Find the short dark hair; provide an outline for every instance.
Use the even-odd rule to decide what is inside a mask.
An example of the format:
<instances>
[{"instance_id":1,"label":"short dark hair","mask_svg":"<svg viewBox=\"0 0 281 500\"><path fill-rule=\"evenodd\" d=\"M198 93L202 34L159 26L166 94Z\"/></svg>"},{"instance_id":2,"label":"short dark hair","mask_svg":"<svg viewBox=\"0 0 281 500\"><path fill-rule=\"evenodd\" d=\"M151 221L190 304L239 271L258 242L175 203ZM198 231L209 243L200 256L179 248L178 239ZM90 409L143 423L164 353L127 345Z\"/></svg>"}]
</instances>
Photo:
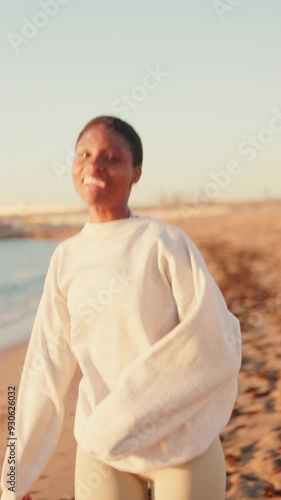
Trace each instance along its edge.
<instances>
[{"instance_id":1,"label":"short dark hair","mask_svg":"<svg viewBox=\"0 0 281 500\"><path fill-rule=\"evenodd\" d=\"M143 149L141 140L139 136L132 126L119 118L112 116L107 116L103 115L95 118L89 121L84 127L80 133L77 139L76 144L76 148L78 143L82 136L86 132L90 129L96 126L102 125L107 129L111 129L118 133L122 135L128 143L132 151L133 157L133 166L135 167L142 164L143 160Z\"/></svg>"}]
</instances>

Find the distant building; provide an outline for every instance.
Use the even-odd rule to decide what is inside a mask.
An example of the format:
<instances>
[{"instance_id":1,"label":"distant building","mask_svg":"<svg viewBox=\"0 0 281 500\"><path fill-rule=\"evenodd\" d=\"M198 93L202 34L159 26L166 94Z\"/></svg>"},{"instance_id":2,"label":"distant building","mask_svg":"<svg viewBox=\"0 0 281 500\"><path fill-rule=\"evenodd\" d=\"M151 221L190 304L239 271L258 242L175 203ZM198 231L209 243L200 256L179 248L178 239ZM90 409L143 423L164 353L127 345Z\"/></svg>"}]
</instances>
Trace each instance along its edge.
<instances>
[{"instance_id":1,"label":"distant building","mask_svg":"<svg viewBox=\"0 0 281 500\"><path fill-rule=\"evenodd\" d=\"M0 217L0 237L4 237L16 235L22 230L22 221L20 216L16 215L11 215L13 216L8 216Z\"/></svg>"}]
</instances>

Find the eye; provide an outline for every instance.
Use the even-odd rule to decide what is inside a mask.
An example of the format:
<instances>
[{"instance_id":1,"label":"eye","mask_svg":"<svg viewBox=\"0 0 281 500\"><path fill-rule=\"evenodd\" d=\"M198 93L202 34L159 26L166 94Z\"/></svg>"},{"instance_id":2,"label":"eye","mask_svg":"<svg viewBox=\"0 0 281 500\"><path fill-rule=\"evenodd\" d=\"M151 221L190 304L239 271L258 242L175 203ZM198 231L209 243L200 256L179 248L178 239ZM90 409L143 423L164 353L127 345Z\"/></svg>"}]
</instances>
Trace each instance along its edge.
<instances>
[{"instance_id":1,"label":"eye","mask_svg":"<svg viewBox=\"0 0 281 500\"><path fill-rule=\"evenodd\" d=\"M90 154L87 150L81 149L80 150L78 149L76 154L79 159L85 159L89 157L90 155Z\"/></svg>"},{"instance_id":2,"label":"eye","mask_svg":"<svg viewBox=\"0 0 281 500\"><path fill-rule=\"evenodd\" d=\"M108 162L113 163L115 163L119 161L119 158L117 156L113 155L106 155L105 158Z\"/></svg>"}]
</instances>

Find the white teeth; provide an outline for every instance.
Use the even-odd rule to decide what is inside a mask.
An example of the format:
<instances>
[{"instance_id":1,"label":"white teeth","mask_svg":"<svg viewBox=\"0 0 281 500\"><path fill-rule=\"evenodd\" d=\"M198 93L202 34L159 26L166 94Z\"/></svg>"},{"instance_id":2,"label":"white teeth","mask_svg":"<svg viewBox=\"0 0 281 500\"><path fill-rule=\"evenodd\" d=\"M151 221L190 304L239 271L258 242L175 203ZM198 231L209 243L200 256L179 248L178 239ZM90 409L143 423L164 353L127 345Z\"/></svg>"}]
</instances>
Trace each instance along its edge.
<instances>
[{"instance_id":1,"label":"white teeth","mask_svg":"<svg viewBox=\"0 0 281 500\"><path fill-rule=\"evenodd\" d=\"M83 181L83 184L90 185L96 185L101 187L105 187L105 182L102 180L101 179L89 176L86 176Z\"/></svg>"}]
</instances>

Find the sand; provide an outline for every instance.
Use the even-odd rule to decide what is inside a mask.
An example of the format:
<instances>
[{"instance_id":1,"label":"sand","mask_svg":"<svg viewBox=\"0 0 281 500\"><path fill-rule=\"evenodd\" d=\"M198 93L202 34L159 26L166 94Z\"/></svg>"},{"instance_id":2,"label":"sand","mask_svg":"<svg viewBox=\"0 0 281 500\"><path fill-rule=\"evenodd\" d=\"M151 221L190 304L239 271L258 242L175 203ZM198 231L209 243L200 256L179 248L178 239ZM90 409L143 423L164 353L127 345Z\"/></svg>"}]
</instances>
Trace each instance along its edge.
<instances>
[{"instance_id":1,"label":"sand","mask_svg":"<svg viewBox=\"0 0 281 500\"><path fill-rule=\"evenodd\" d=\"M197 213L182 210L182 219L172 220L190 235L201 251L212 273L222 290L229 307L240 319L242 328L243 348L243 358L241 370L239 374L239 394L229 423L221 434L221 438L226 458L227 474L227 484L226 499L235 500L281 498L281 344L280 340L281 304L280 266L281 262L281 203L238 204L227 211L213 210L213 214L202 206ZM75 442L73 436L73 420L75 404L73 404L66 417L64 427L56 451L47 466L31 489L32 500L69 500L73 498L73 488L75 453ZM20 373L17 368L23 362L27 344L23 344L0 355L0 431L5 443L7 432L7 385L18 385ZM1 466L5 449L1 439L0 456Z\"/></svg>"},{"instance_id":2,"label":"sand","mask_svg":"<svg viewBox=\"0 0 281 500\"><path fill-rule=\"evenodd\" d=\"M74 406L73 404L66 416L62 432L56 451L47 466L33 486L31 490L32 496L32 500L53 500L62 499L69 500L73 498L74 484L74 468L76 444L73 435ZM0 356L0 378L1 382L0 401L0 433L2 437L0 451L0 464L2 464L5 450L3 442L7 436L7 389L9 385L14 385L18 386L20 375L18 371L22 365L25 357L27 342L7 351Z\"/></svg>"}]
</instances>

